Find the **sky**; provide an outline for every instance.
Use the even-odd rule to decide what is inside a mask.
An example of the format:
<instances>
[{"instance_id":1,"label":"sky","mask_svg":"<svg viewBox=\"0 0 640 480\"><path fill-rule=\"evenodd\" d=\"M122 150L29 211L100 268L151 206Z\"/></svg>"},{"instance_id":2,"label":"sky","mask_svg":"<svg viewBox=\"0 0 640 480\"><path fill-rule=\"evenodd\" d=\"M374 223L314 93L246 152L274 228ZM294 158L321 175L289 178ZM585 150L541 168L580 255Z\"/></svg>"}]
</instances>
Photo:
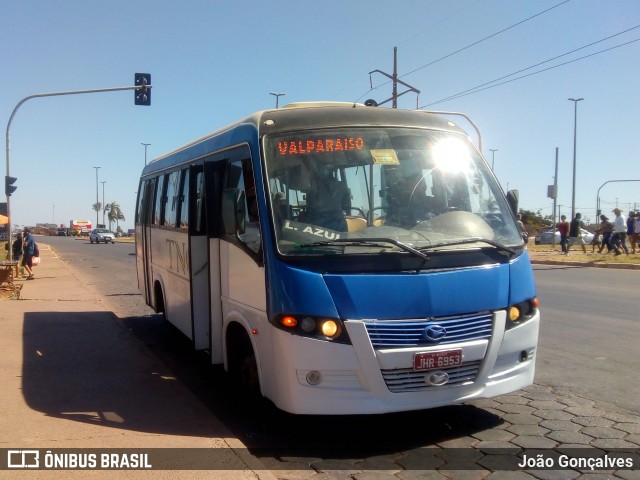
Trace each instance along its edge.
<instances>
[{"instance_id":1,"label":"sky","mask_svg":"<svg viewBox=\"0 0 640 480\"><path fill-rule=\"evenodd\" d=\"M482 152L504 189L519 189L521 208L550 216L554 202L547 197L547 186L553 184L558 149L558 210L570 217L573 185L574 127L576 134L576 210L593 222L598 194L604 214L616 207L640 210L640 2L633 0L326 0L319 2L300 0L188 0L174 1L104 0L0 0L0 123L5 130L16 105L27 96L43 93L132 86L135 72L152 74L151 106L135 106L132 91L59 96L27 100L17 111L10 126L10 175L18 179L11 200L12 224L21 226L49 223L68 225L71 219L97 220L92 204L117 202L125 216L119 227L133 229L136 193L146 151L148 161L256 111L273 108L279 92L279 106L298 101L383 101L392 96L390 80L375 70L392 74L396 46L399 78L421 94L407 93L398 98L398 108L462 112L471 117L482 133ZM475 133L464 121L460 123L476 141Z\"/></svg>"}]
</instances>

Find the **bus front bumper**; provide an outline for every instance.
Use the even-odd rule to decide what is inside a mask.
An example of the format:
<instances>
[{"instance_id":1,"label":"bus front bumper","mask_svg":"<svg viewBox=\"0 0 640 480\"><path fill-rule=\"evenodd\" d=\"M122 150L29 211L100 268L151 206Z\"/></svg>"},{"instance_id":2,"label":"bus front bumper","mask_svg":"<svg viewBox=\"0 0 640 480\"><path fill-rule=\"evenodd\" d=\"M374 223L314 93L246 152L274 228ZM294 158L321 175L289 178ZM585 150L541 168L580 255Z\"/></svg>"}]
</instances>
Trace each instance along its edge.
<instances>
[{"instance_id":1,"label":"bus front bumper","mask_svg":"<svg viewBox=\"0 0 640 480\"><path fill-rule=\"evenodd\" d=\"M505 331L505 311L494 313L494 334L492 339L447 345L446 349L462 348L463 354L464 375L459 375L447 369L437 370L413 371L413 356L429 348L374 349L362 321L347 321L346 326L353 345L335 344L293 335L279 331L274 336L274 365L262 371L261 382L264 394L281 409L295 414L371 414L425 409L467 402L477 399L509 393L532 384L534 379L536 350L540 317L539 312L532 318L522 324ZM442 371L449 380L441 384L433 378L443 378Z\"/></svg>"}]
</instances>

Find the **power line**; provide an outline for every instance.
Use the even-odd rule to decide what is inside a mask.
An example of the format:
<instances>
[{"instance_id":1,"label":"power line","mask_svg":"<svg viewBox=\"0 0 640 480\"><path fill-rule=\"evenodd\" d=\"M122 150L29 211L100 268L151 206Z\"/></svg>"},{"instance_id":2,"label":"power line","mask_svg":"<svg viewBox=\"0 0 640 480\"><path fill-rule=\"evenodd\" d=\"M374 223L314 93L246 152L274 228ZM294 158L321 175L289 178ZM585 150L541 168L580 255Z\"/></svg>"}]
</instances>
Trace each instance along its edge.
<instances>
[{"instance_id":1,"label":"power line","mask_svg":"<svg viewBox=\"0 0 640 480\"><path fill-rule=\"evenodd\" d=\"M572 0L565 0L547 9L537 13L529 17L501 30L479 40L429 63L398 77L399 78L405 77L425 68L450 57L456 54L466 50L483 42L499 35L531 20L560 6ZM376 87L372 87L356 99L355 102L357 102L367 95L376 88L389 84L392 81L387 81Z\"/></svg>"},{"instance_id":2,"label":"power line","mask_svg":"<svg viewBox=\"0 0 640 480\"><path fill-rule=\"evenodd\" d=\"M410 75L416 72L468 49L514 28L550 11L572 0L565 0L549 8L538 13L501 30L479 40L427 64L417 68L401 76L404 77Z\"/></svg>"},{"instance_id":3,"label":"power line","mask_svg":"<svg viewBox=\"0 0 640 480\"><path fill-rule=\"evenodd\" d=\"M557 68L597 55L640 41L640 38L638 38L603 50L596 52L565 62L540 70L502 82L493 84L503 78L507 78L520 72L514 73L486 83L479 86L439 100L423 106L419 107L419 109L426 108L441 103L466 96L486 90L509 83ZM532 66L519 72L525 71L536 66ZM482 88L483 85L494 84ZM539 64L547 63L548 61Z\"/></svg>"},{"instance_id":4,"label":"power line","mask_svg":"<svg viewBox=\"0 0 640 480\"><path fill-rule=\"evenodd\" d=\"M628 29L596 41L586 45L565 53L517 71L471 88L454 95L438 101L439 102L447 101L447 100L461 96L466 93L476 90L491 84L523 72L566 56L585 49L600 43L638 28L640 28L640 24Z\"/></svg>"}]
</instances>

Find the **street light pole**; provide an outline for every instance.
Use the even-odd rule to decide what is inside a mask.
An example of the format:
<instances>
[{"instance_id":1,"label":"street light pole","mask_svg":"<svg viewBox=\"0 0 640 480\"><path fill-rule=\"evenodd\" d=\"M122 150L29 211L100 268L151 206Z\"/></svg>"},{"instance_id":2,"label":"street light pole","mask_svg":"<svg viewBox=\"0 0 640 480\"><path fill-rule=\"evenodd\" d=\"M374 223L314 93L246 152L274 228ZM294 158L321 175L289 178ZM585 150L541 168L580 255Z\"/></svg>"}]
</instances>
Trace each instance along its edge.
<instances>
[{"instance_id":1,"label":"street light pole","mask_svg":"<svg viewBox=\"0 0 640 480\"><path fill-rule=\"evenodd\" d=\"M573 162L573 178L572 193L572 197L571 218L573 219L575 216L575 204L576 182L576 157L577 135L577 103L585 98L576 98L578 99L571 98L567 99L574 102L574 129Z\"/></svg>"},{"instance_id":2,"label":"street light pole","mask_svg":"<svg viewBox=\"0 0 640 480\"><path fill-rule=\"evenodd\" d=\"M102 183L102 213L103 225L105 225L105 216L104 218L105 212L105 203L104 184L107 182L105 181L100 182Z\"/></svg>"},{"instance_id":3,"label":"street light pole","mask_svg":"<svg viewBox=\"0 0 640 480\"><path fill-rule=\"evenodd\" d=\"M94 167L96 166L92 167L96 170L96 224L95 228L97 228L97 225L99 221L99 216L98 218L99 210L98 206L99 202L99 199L98 194L99 196L98 189L98 170L102 167Z\"/></svg>"},{"instance_id":4,"label":"street light pole","mask_svg":"<svg viewBox=\"0 0 640 480\"><path fill-rule=\"evenodd\" d=\"M493 173L494 169L495 152L499 150L497 149L489 149L492 153L492 160L491 169Z\"/></svg>"},{"instance_id":5,"label":"street light pole","mask_svg":"<svg viewBox=\"0 0 640 480\"><path fill-rule=\"evenodd\" d=\"M272 95L276 97L276 109L278 109L279 103L279 97L285 95L285 93L280 93L270 92L270 95Z\"/></svg>"},{"instance_id":6,"label":"street light pole","mask_svg":"<svg viewBox=\"0 0 640 480\"><path fill-rule=\"evenodd\" d=\"M152 144L146 143L141 142L141 146L142 144L144 147L144 152L145 152L144 156L145 162L145 167L147 164L147 147Z\"/></svg>"}]
</instances>

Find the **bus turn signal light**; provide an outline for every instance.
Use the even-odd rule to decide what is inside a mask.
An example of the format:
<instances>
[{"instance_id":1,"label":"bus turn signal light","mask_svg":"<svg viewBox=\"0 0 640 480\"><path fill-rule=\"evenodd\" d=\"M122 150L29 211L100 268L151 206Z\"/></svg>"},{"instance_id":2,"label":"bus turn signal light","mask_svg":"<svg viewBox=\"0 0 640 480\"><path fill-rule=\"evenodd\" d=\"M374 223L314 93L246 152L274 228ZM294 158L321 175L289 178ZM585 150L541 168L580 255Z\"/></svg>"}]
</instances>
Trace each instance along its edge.
<instances>
[{"instance_id":1,"label":"bus turn signal light","mask_svg":"<svg viewBox=\"0 0 640 480\"><path fill-rule=\"evenodd\" d=\"M298 323L296 318L292 316L285 316L281 318L281 324L285 327L289 328L293 328L297 326L297 322Z\"/></svg>"}]
</instances>

